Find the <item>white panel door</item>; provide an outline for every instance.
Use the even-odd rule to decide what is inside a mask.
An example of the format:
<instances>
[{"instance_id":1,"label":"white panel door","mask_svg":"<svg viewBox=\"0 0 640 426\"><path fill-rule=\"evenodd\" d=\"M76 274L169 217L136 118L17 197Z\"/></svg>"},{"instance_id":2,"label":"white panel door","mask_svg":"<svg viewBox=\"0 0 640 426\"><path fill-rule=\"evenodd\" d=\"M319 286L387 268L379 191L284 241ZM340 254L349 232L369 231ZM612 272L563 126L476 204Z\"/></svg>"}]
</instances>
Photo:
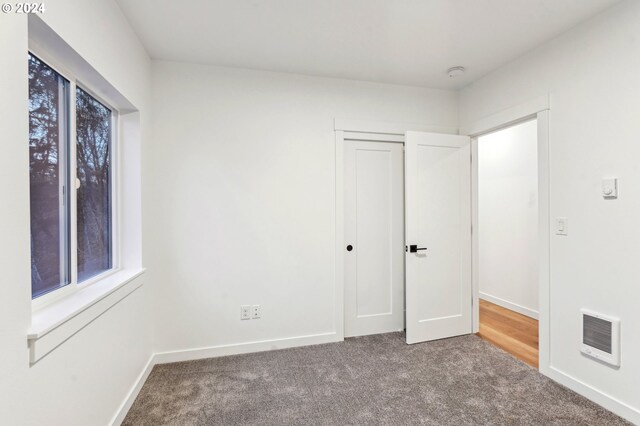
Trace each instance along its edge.
<instances>
[{"instance_id":1,"label":"white panel door","mask_svg":"<svg viewBox=\"0 0 640 426\"><path fill-rule=\"evenodd\" d=\"M344 251L345 291L345 337L398 331L404 329L404 192L403 147L401 143L354 141L347 140L344 145L345 243Z\"/></svg>"},{"instance_id":2,"label":"white panel door","mask_svg":"<svg viewBox=\"0 0 640 426\"><path fill-rule=\"evenodd\" d=\"M415 343L472 333L471 227L470 138L463 136L414 132L407 132L405 137L406 241L408 248L406 254L406 343Z\"/></svg>"}]
</instances>

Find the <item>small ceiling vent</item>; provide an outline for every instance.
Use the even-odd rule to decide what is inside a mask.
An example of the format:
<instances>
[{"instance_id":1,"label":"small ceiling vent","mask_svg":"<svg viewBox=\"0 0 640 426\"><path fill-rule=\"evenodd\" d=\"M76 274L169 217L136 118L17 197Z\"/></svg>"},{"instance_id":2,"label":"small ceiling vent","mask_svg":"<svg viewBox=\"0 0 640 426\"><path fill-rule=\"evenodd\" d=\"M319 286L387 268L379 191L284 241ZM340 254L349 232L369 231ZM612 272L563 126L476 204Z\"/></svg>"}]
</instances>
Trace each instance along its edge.
<instances>
[{"instance_id":1,"label":"small ceiling vent","mask_svg":"<svg viewBox=\"0 0 640 426\"><path fill-rule=\"evenodd\" d=\"M582 320L582 331L581 352L599 360L617 367L620 366L620 320L606 316L591 311L581 310Z\"/></svg>"}]
</instances>

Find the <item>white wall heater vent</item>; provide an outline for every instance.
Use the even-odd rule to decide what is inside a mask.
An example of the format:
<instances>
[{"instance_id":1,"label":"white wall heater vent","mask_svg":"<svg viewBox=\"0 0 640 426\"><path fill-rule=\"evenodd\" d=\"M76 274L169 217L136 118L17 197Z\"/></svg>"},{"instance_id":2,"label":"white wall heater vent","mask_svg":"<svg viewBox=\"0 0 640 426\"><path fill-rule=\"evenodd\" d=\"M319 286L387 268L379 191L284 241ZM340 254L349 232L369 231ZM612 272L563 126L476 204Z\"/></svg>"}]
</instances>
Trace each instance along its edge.
<instances>
[{"instance_id":1,"label":"white wall heater vent","mask_svg":"<svg viewBox=\"0 0 640 426\"><path fill-rule=\"evenodd\" d=\"M620 320L590 311L581 309L582 324L581 352L599 360L617 367L620 366Z\"/></svg>"}]
</instances>

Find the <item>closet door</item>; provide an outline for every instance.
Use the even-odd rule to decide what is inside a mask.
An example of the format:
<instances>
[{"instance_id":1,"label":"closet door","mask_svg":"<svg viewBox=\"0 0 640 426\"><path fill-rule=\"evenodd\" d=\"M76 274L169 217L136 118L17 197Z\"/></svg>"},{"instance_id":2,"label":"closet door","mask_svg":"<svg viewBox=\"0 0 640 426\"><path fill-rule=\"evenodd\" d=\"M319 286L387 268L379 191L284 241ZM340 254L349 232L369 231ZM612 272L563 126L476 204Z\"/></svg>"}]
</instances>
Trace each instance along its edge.
<instances>
[{"instance_id":1,"label":"closet door","mask_svg":"<svg viewBox=\"0 0 640 426\"><path fill-rule=\"evenodd\" d=\"M471 211L470 138L465 136L411 132L405 134L406 240L406 343L415 343L472 333L471 221Z\"/></svg>"},{"instance_id":2,"label":"closet door","mask_svg":"<svg viewBox=\"0 0 640 426\"><path fill-rule=\"evenodd\" d=\"M345 243L344 251L345 261L345 337L398 331L404 329L404 224L403 145L398 143L357 141L347 140L344 145Z\"/></svg>"}]
</instances>

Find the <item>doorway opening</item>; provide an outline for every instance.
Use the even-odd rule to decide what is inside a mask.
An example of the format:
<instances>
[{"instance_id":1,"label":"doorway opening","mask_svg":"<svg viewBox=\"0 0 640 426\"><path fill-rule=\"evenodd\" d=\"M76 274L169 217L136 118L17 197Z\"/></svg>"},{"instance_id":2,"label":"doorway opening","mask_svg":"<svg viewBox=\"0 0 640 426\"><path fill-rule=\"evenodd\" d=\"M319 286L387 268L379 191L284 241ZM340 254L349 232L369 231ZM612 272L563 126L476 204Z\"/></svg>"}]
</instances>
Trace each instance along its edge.
<instances>
[{"instance_id":1,"label":"doorway opening","mask_svg":"<svg viewBox=\"0 0 640 426\"><path fill-rule=\"evenodd\" d=\"M417 343L473 333L471 249L471 140L468 136L420 131L405 130L401 134L336 131L336 280L340 305L345 309L339 311L338 324L344 325L343 337L348 337L404 330L407 344Z\"/></svg>"},{"instance_id":2,"label":"doorway opening","mask_svg":"<svg viewBox=\"0 0 640 426\"><path fill-rule=\"evenodd\" d=\"M479 336L535 368L539 365L539 238L539 215L538 136L537 119L530 120L477 137L477 270L479 305Z\"/></svg>"}]
</instances>

